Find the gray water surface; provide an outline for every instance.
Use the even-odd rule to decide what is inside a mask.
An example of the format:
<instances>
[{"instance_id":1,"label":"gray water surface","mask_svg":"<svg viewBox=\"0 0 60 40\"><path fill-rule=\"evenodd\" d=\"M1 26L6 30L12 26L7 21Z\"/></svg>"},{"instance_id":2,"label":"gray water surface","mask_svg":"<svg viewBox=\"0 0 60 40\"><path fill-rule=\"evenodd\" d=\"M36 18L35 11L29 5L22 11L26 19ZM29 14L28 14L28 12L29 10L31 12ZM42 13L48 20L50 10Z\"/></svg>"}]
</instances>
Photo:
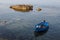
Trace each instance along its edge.
<instances>
[{"instance_id":1,"label":"gray water surface","mask_svg":"<svg viewBox=\"0 0 60 40\"><path fill-rule=\"evenodd\" d=\"M1 38L9 40L60 40L60 34L59 36L60 32L60 8L59 7L49 6L40 6L36 5L34 6L34 10L29 12L21 12L15 11L9 8L10 5L0 5L0 38ZM43 35L35 36L34 31L34 26L44 20L45 19L48 23L49 21L49 30L45 33ZM37 11L36 10L37 7L41 7L42 9L43 10L39 12ZM5 21L6 21L6 22L5 23Z\"/></svg>"}]
</instances>

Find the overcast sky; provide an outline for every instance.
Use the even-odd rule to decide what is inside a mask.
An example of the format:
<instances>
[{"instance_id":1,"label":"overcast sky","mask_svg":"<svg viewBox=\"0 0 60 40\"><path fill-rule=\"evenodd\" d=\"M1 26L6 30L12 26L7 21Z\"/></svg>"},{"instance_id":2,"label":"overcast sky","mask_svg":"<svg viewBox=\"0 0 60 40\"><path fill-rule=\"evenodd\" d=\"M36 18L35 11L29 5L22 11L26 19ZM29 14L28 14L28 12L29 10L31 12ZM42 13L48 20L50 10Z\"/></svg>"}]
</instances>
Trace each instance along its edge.
<instances>
[{"instance_id":1,"label":"overcast sky","mask_svg":"<svg viewBox=\"0 0 60 40\"><path fill-rule=\"evenodd\" d=\"M60 4L60 0L0 0L0 4L35 4L46 5L59 5Z\"/></svg>"}]
</instances>

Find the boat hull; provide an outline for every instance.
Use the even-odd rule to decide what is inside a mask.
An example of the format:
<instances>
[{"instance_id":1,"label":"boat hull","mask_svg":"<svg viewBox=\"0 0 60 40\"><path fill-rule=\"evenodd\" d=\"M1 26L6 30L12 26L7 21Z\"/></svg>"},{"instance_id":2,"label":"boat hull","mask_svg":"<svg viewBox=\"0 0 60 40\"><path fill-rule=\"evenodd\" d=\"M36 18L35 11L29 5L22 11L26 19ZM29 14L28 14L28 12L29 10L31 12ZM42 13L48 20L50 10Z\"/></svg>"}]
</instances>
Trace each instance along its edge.
<instances>
[{"instance_id":1,"label":"boat hull","mask_svg":"<svg viewBox=\"0 0 60 40\"><path fill-rule=\"evenodd\" d=\"M43 23L44 22L37 24L35 27L35 32L43 32L48 30L49 28L49 26L47 22ZM40 28L36 26L41 26L43 24L45 28Z\"/></svg>"}]
</instances>

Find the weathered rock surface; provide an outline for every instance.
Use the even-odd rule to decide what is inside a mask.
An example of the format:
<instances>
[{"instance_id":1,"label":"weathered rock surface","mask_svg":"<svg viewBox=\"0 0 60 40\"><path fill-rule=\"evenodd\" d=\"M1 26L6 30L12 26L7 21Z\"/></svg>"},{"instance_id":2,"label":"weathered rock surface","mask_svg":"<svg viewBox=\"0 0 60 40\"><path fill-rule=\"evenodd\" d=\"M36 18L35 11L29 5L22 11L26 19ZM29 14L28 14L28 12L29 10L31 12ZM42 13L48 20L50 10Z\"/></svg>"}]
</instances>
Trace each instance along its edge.
<instances>
[{"instance_id":1,"label":"weathered rock surface","mask_svg":"<svg viewBox=\"0 0 60 40\"><path fill-rule=\"evenodd\" d=\"M33 10L33 6L31 5L13 5L15 6L10 6L10 8L15 9L13 10L25 12L28 11Z\"/></svg>"},{"instance_id":2,"label":"weathered rock surface","mask_svg":"<svg viewBox=\"0 0 60 40\"><path fill-rule=\"evenodd\" d=\"M40 8L35 9L38 11L39 11L43 10Z\"/></svg>"}]
</instances>

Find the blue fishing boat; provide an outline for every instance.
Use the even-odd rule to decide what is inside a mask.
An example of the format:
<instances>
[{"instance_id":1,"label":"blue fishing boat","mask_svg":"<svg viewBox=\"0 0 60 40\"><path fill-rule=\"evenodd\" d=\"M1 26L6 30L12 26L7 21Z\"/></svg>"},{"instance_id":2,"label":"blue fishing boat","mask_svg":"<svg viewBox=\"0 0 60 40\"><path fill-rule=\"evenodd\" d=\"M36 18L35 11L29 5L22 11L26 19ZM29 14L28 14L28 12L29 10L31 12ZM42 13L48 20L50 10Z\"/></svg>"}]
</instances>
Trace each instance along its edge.
<instances>
[{"instance_id":1,"label":"blue fishing boat","mask_svg":"<svg viewBox=\"0 0 60 40\"><path fill-rule=\"evenodd\" d=\"M47 23L44 19L44 21L36 25L35 26L35 32L43 32L48 30L49 26L48 21Z\"/></svg>"}]
</instances>

